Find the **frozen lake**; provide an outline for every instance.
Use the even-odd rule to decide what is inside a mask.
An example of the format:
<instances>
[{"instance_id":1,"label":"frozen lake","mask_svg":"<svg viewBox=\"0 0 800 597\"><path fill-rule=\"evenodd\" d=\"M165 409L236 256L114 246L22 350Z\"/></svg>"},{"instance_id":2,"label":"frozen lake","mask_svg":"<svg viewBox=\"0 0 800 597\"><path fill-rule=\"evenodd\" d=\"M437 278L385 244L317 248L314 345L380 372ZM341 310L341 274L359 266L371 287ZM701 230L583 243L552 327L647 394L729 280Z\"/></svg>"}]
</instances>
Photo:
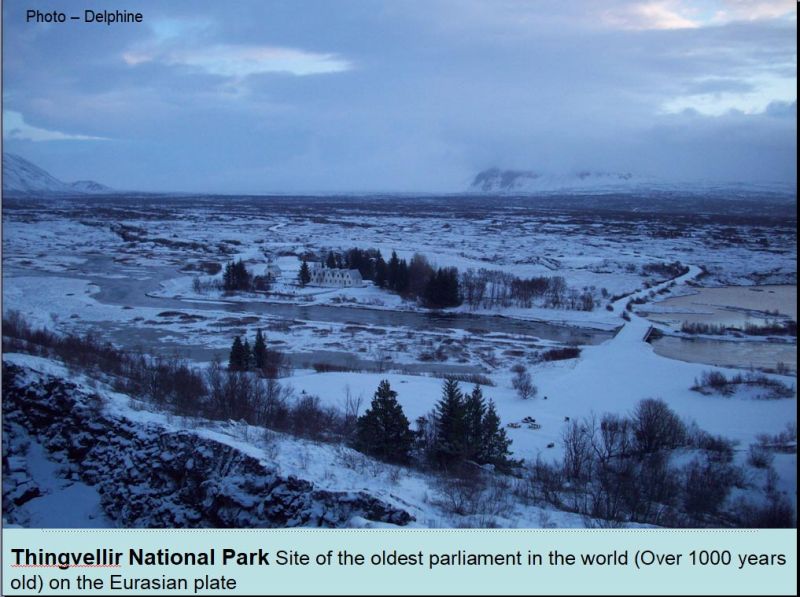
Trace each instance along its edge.
<instances>
[{"instance_id":1,"label":"frozen lake","mask_svg":"<svg viewBox=\"0 0 800 597\"><path fill-rule=\"evenodd\" d=\"M695 294L670 298L655 304L653 308L641 312L653 321L663 323L679 331L684 322L712 324L743 329L747 324L760 325L777 320L797 318L797 285L766 285L762 286L737 286L699 289ZM797 352L796 339L786 338L787 342L702 338L689 339L667 336L653 342L654 350L660 355L685 361L706 363L720 366L775 369L781 362L794 372L797 368Z\"/></svg>"},{"instance_id":2,"label":"frozen lake","mask_svg":"<svg viewBox=\"0 0 800 597\"><path fill-rule=\"evenodd\" d=\"M797 368L797 343L776 343L755 341L719 340L703 338L687 339L670 336L666 336L652 342L656 354L666 357L691 362L703 363L727 367L756 368L775 369L781 362L794 372Z\"/></svg>"},{"instance_id":3,"label":"frozen lake","mask_svg":"<svg viewBox=\"0 0 800 597\"><path fill-rule=\"evenodd\" d=\"M766 285L764 286L734 286L715 288L701 288L694 294L669 298L655 304L650 308L641 311L650 319L679 329L684 322L713 324L743 328L747 324L759 325L780 318L797 319L797 285Z\"/></svg>"}]
</instances>

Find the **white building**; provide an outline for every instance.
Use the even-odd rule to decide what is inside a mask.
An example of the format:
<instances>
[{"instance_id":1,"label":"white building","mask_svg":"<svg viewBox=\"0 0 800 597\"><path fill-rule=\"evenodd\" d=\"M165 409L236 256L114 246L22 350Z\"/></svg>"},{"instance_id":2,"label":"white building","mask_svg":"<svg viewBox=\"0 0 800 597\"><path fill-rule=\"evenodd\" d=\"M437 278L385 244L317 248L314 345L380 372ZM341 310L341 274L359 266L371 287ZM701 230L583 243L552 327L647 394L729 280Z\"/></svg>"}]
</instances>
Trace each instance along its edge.
<instances>
[{"instance_id":1,"label":"white building","mask_svg":"<svg viewBox=\"0 0 800 597\"><path fill-rule=\"evenodd\" d=\"M310 273L311 279L309 284L314 286L335 287L343 288L346 287L359 287L363 286L363 280L359 271L355 269L349 269L329 268L319 263L310 264Z\"/></svg>"}]
</instances>

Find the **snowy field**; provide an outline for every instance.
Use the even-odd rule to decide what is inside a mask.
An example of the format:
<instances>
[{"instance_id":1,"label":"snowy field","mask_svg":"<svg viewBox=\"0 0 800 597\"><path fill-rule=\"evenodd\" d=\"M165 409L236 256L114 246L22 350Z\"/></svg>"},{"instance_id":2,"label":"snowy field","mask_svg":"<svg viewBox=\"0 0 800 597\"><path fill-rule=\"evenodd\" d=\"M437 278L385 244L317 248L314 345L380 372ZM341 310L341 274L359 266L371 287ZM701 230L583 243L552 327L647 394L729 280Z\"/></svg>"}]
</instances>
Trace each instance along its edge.
<instances>
[{"instance_id":1,"label":"snowy field","mask_svg":"<svg viewBox=\"0 0 800 597\"><path fill-rule=\"evenodd\" d=\"M516 458L554 462L564 457L563 433L570 422L612 413L628 415L643 398L661 398L686 422L735 442L735 460L757 478L763 472L747 467L749 448L762 434L777 434L796 421L796 397L763 401L740 391L729 398L690 389L705 371L718 371L730 377L747 369L748 363L724 368L660 356L645 338L658 315L672 312L670 306L703 287L779 285L796 290L796 233L783 217L755 217L736 207L701 217L663 213L530 206L518 201L458 204L457 198L418 201L345 199L336 200L147 198L109 201L59 201L49 205L20 201L3 208L3 312L19 312L29 323L61 333L90 332L122 348L164 355L176 352L203 368L217 355L226 364L233 335L252 337L263 329L269 346L288 355L294 367L280 381L293 396L314 395L325 405L344 409L346 396L361 397L365 409L381 379L388 379L410 422L429 413L439 399L444 375L459 374L481 382L484 395L494 401ZM594 296L595 309L586 311L530 306L455 307L432 317L422 305L367 282L364 287L336 289L297 285L301 260L355 248L378 248L386 259L394 251L405 260L420 252L435 266L502 272L519 277L562 276L568 287ZM437 485L421 472L381 465L375 475L353 450L283 436L267 450L235 429L211 424L203 430L276 463L285 471L331 489L367 488L371 493L405 504L423 526L479 524L449 517L437 505ZM82 501L81 526L107 524L91 487L58 477L39 443L23 429L10 430L28 445L29 468L47 492L26 506L30 526L47 526L59 514L48 501ZM241 259L254 275L265 275L269 262L281 269L268 292L226 292L214 287L227 263ZM583 526L580 515L520 505L492 521L502 526ZM796 505L796 455L778 454L774 463L780 490ZM794 349L794 363L765 375L796 388L796 337L771 339ZM521 399L513 386L514 367L526 367L538 389L535 398ZM579 345L578 357L544 362L546 350ZM109 390L110 408L127 417L145 417ZM652 265L677 262L684 268L680 276L660 276ZM47 369L53 362L11 354L12 361ZM750 294L746 310L772 314L775 304L760 305ZM763 338L740 338L744 341L769 347ZM519 424L527 417L535 418L538 429ZM796 320L796 310L779 314ZM675 331L656 323L667 334Z\"/></svg>"}]
</instances>

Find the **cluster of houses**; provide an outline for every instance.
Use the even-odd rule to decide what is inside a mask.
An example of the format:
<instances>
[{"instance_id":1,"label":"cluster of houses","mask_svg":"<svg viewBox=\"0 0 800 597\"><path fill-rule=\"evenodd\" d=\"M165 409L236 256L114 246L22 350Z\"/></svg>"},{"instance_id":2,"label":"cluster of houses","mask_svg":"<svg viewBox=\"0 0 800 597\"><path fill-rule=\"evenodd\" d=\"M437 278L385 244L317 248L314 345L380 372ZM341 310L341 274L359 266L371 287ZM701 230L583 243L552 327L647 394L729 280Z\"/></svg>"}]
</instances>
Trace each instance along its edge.
<instances>
[{"instance_id":1,"label":"cluster of houses","mask_svg":"<svg viewBox=\"0 0 800 597\"><path fill-rule=\"evenodd\" d=\"M335 287L339 288L352 287L359 287L363 286L363 280L359 270L355 269L333 268L327 267L323 264L317 262L310 264L310 285L326 287Z\"/></svg>"},{"instance_id":2,"label":"cluster of houses","mask_svg":"<svg viewBox=\"0 0 800 597\"><path fill-rule=\"evenodd\" d=\"M327 267L322 263L316 262L310 262L309 266L310 280L309 285L314 286L339 288L360 287L364 285L362 277L358 269L333 268ZM282 272L280 268L276 263L269 261L266 270L267 275L273 280L278 280L281 276Z\"/></svg>"}]
</instances>

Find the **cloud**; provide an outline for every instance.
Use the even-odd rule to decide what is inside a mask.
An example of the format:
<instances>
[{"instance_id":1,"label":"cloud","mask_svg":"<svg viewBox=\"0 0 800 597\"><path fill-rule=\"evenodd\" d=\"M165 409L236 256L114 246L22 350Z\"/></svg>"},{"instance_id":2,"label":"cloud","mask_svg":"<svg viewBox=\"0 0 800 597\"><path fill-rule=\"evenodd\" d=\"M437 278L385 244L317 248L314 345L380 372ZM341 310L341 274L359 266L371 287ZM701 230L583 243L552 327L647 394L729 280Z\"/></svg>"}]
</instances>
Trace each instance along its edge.
<instances>
[{"instance_id":1,"label":"cloud","mask_svg":"<svg viewBox=\"0 0 800 597\"><path fill-rule=\"evenodd\" d=\"M196 68L208 74L238 78L256 74L271 73L283 73L298 76L304 76L342 72L352 69L352 64L334 54L310 52L293 48L266 46L244 46L219 44L210 47L168 50L163 52L148 50L132 50L124 53L123 58L126 63L133 66L153 61L158 61L171 66L179 65Z\"/></svg>"},{"instance_id":2,"label":"cloud","mask_svg":"<svg viewBox=\"0 0 800 597\"><path fill-rule=\"evenodd\" d=\"M606 11L603 15L603 21L608 25L615 28L639 30L658 29L686 29L700 27L698 22L690 18L682 4L675 0L657 0L646 2L638 2L615 9Z\"/></svg>"},{"instance_id":3,"label":"cloud","mask_svg":"<svg viewBox=\"0 0 800 597\"><path fill-rule=\"evenodd\" d=\"M679 113L689 109L710 116L718 116L733 110L748 114L759 114L765 112L774 103L782 104L796 101L796 81L787 77L778 77L768 73L755 73L751 76L745 76L739 79L724 79L702 78L689 84L685 93L666 100L661 107L665 113Z\"/></svg>"},{"instance_id":4,"label":"cloud","mask_svg":"<svg viewBox=\"0 0 800 597\"><path fill-rule=\"evenodd\" d=\"M795 0L705 0L701 2L684 0L637 0L630 2L621 2L611 8L603 10L600 22L613 28L636 30L657 30L690 29L728 24L734 22L766 20L788 17L795 14Z\"/></svg>"},{"instance_id":5,"label":"cloud","mask_svg":"<svg viewBox=\"0 0 800 597\"><path fill-rule=\"evenodd\" d=\"M779 18L795 14L796 6L796 0L722 0L722 7L715 15L714 19L718 22L725 22L737 20L751 21L755 20Z\"/></svg>"},{"instance_id":6,"label":"cloud","mask_svg":"<svg viewBox=\"0 0 800 597\"><path fill-rule=\"evenodd\" d=\"M87 141L108 140L107 138L94 136L75 134L69 134L58 131L41 128L30 125L26 123L21 113L14 111L3 111L3 137L7 140L22 140L38 142L43 141L70 140Z\"/></svg>"},{"instance_id":7,"label":"cloud","mask_svg":"<svg viewBox=\"0 0 800 597\"><path fill-rule=\"evenodd\" d=\"M9 146L73 178L92 175L88 163L121 188L203 191L403 190L440 191L463 189L476 172L492 164L523 169L631 171L675 180L700 176L707 162L714 177L795 178L796 113L796 22L763 3L716 0L609 0L571 4L556 0L435 0L425 3L364 0L277 2L243 1L237 11L212 0L177 0L168 3L140 0L151 27L128 28L112 35L67 28L23 28L24 6L10 3L4 33L4 105L42 128L34 132L21 118L6 124ZM108 137L115 143L35 143L17 139L48 138L72 133ZM600 17L607 12L620 19L614 27Z\"/></svg>"}]
</instances>

